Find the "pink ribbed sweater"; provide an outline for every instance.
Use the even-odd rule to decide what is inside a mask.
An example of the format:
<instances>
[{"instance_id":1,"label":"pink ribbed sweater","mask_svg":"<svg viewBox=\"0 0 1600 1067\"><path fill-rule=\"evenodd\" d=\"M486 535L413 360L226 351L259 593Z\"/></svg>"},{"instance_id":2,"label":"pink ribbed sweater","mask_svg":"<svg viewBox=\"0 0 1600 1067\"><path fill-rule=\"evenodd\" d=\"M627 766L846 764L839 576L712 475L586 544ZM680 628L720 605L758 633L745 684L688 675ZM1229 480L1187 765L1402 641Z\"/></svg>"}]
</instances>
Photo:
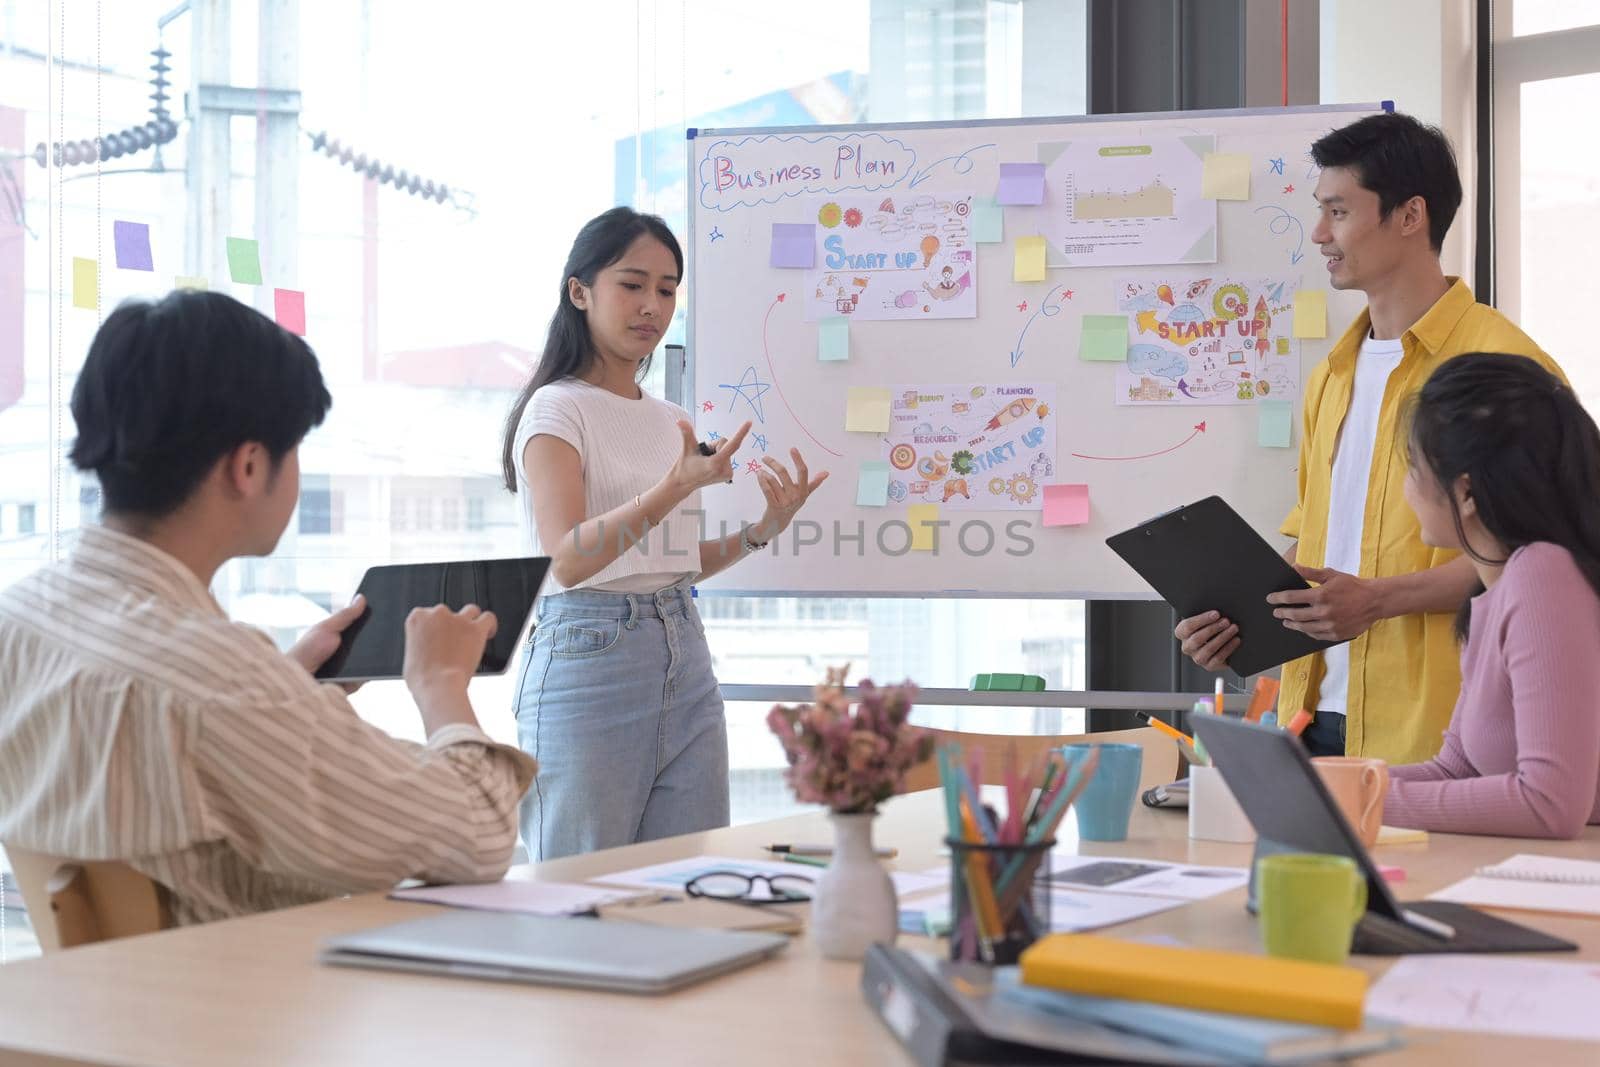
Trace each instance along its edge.
<instances>
[{"instance_id":1,"label":"pink ribbed sweater","mask_svg":"<svg viewBox=\"0 0 1600 1067\"><path fill-rule=\"evenodd\" d=\"M1538 542L1514 551L1495 586L1472 600L1470 634L1461 657L1462 689L1439 755L1431 761L1393 768L1383 816L1386 824L1441 832L1571 839L1589 823L1600 823L1600 599L1564 547Z\"/></svg>"}]
</instances>

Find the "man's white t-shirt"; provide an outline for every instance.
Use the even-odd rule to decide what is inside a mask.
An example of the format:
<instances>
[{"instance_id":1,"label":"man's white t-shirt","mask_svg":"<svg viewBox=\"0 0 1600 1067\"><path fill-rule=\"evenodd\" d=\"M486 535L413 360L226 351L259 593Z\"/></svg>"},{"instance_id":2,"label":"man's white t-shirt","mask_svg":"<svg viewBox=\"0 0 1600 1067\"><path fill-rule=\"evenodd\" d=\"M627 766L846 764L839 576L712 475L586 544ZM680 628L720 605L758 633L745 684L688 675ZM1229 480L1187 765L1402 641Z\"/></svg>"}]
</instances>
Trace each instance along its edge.
<instances>
[{"instance_id":1,"label":"man's white t-shirt","mask_svg":"<svg viewBox=\"0 0 1600 1067\"><path fill-rule=\"evenodd\" d=\"M1342 426L1333 460L1324 567L1359 576L1365 512L1380 412L1388 379L1403 358L1402 340L1378 340L1369 336L1361 343L1349 407ZM1324 650L1325 673L1316 710L1346 713L1350 662L1348 642Z\"/></svg>"}]
</instances>

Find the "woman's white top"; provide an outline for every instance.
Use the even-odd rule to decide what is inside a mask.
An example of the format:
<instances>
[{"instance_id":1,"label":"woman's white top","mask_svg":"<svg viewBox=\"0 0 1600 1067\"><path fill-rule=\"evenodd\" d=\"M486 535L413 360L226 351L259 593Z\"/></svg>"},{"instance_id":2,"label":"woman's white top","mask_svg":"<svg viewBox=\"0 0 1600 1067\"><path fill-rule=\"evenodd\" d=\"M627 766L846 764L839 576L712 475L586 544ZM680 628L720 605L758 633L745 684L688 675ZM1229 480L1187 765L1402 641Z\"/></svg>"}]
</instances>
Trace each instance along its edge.
<instances>
[{"instance_id":1,"label":"woman's white top","mask_svg":"<svg viewBox=\"0 0 1600 1067\"><path fill-rule=\"evenodd\" d=\"M532 395L518 427L512 453L522 506L519 518L535 555L549 555L541 549L529 485L538 472L525 469L525 448L532 437L546 433L570 444L580 457L584 489L585 519L601 515L633 500L656 485L683 453L678 420L693 421L680 406L648 395L632 400L578 379L568 378L543 386ZM620 537L628 549L613 562L575 587L641 593L654 592L700 572L699 542L703 531L699 490L695 491L657 527L604 530L608 544ZM564 591L552 574L546 581L545 594Z\"/></svg>"}]
</instances>

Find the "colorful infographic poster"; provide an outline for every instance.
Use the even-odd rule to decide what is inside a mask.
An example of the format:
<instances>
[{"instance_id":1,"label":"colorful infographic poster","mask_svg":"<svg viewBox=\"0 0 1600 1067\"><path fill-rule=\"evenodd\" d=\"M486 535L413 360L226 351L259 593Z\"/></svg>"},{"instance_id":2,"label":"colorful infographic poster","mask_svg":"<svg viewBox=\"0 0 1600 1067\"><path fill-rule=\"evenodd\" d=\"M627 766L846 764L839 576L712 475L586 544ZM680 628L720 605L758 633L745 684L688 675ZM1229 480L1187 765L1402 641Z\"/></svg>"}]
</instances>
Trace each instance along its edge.
<instances>
[{"instance_id":1,"label":"colorful infographic poster","mask_svg":"<svg viewBox=\"0 0 1600 1067\"><path fill-rule=\"evenodd\" d=\"M1046 164L1047 235L1050 239L1049 265L1077 267L1152 264L1212 263L1217 260L1216 200L1201 198L1203 157L1215 147L1214 134L1138 138L1111 142L1090 140L1042 143L1037 158Z\"/></svg>"},{"instance_id":2,"label":"colorful infographic poster","mask_svg":"<svg viewBox=\"0 0 1600 1067\"><path fill-rule=\"evenodd\" d=\"M911 385L892 387L891 426L885 442L890 469L889 499L892 504L934 503L951 510L1040 510L1043 505L1042 486L1053 476L1056 445L1055 384L1011 384Z\"/></svg>"},{"instance_id":3,"label":"colorful infographic poster","mask_svg":"<svg viewBox=\"0 0 1600 1067\"><path fill-rule=\"evenodd\" d=\"M1241 405L1264 401L1292 401L1300 390L1300 342L1293 337L1292 306L1297 279L1171 274L1126 282L1118 286L1118 310L1127 315L1130 331L1126 362L1116 368L1116 403L1128 406L1169 405Z\"/></svg>"},{"instance_id":4,"label":"colorful infographic poster","mask_svg":"<svg viewBox=\"0 0 1600 1067\"><path fill-rule=\"evenodd\" d=\"M976 317L978 269L971 231L972 199L971 195L913 194L863 198L835 198L817 202L815 267L808 273L807 319L815 320L843 315L868 320L908 320Z\"/></svg>"}]
</instances>

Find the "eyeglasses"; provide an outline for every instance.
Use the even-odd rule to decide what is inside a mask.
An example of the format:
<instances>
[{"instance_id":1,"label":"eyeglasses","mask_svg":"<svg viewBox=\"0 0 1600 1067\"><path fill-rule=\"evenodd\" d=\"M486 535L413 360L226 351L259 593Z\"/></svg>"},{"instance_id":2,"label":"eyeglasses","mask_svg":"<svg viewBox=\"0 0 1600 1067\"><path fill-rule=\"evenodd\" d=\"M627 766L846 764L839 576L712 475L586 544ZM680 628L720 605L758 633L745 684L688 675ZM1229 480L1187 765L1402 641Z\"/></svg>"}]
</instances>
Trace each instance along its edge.
<instances>
[{"instance_id":1,"label":"eyeglasses","mask_svg":"<svg viewBox=\"0 0 1600 1067\"><path fill-rule=\"evenodd\" d=\"M706 872L695 877L685 885L686 895L757 905L805 902L811 899L812 879L799 875L778 875L746 874L738 871L723 870ZM757 883L763 883L766 888L757 894Z\"/></svg>"}]
</instances>

